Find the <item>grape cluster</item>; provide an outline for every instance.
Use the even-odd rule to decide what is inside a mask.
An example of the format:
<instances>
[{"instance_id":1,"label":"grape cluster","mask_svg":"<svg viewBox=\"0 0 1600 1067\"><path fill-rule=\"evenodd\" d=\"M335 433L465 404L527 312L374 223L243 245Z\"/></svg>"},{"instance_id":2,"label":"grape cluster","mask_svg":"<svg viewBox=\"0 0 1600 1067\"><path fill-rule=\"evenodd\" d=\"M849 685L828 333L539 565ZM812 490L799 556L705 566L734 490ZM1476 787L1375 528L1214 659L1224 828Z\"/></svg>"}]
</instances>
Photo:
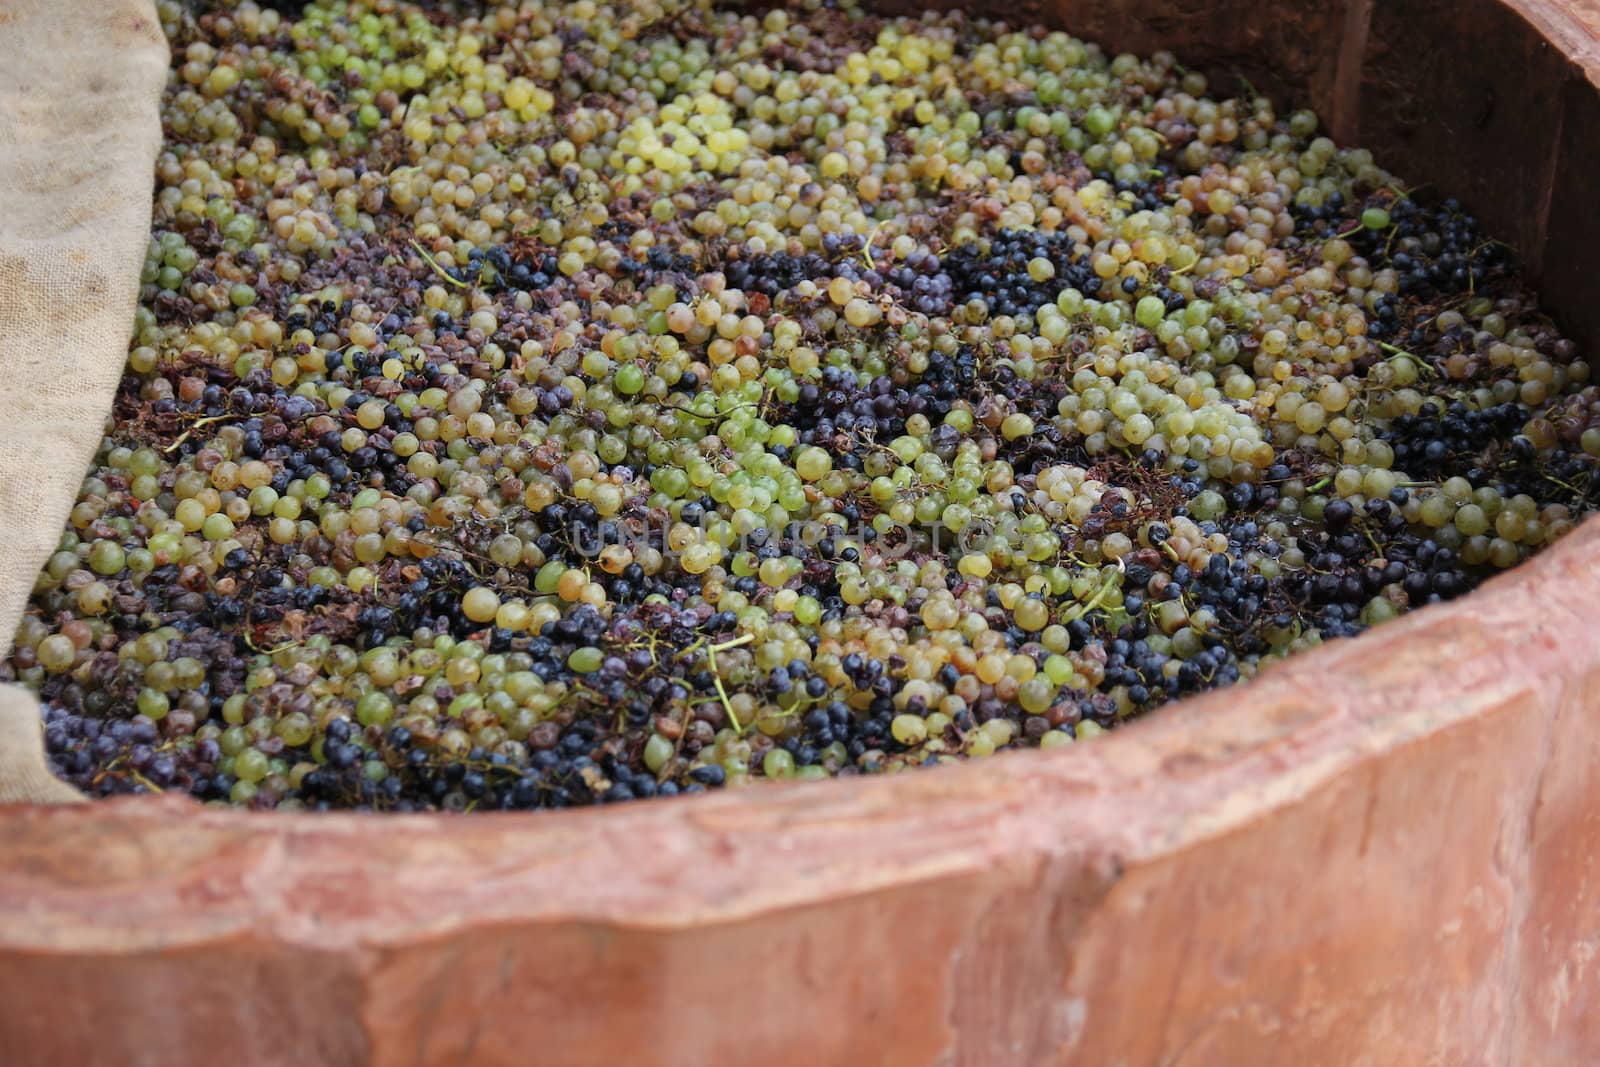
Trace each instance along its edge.
<instances>
[{"instance_id":1,"label":"grape cluster","mask_svg":"<svg viewBox=\"0 0 1600 1067\"><path fill-rule=\"evenodd\" d=\"M248 807L484 810L565 807L781 780L894 772L1013 748L1077 744L1169 700L1252 677L1287 655L1463 593L1563 534L1594 506L1600 403L1587 363L1520 287L1511 258L1457 203L1410 192L1367 153L1317 136L1317 116L1256 97L1216 99L1169 55L1113 56L1067 35L943 14L880 19L844 2L746 14L690 0L459 5L363 0L197 7L161 0L173 58L140 306L112 422L1 672L41 694L46 746L58 772L93 795L169 790Z\"/></svg>"},{"instance_id":2,"label":"grape cluster","mask_svg":"<svg viewBox=\"0 0 1600 1067\"><path fill-rule=\"evenodd\" d=\"M952 292L959 303L980 305L982 315L1012 316L1036 313L1043 305L1055 303L1063 292L1070 289L1091 297L1099 292L1102 281L1081 259L1074 259L1076 245L1067 234L1032 231L1000 230L982 251L976 244L960 245L947 257L942 277L950 280L943 288ZM1138 291L1137 278L1135 284L1129 291Z\"/></svg>"}]
</instances>

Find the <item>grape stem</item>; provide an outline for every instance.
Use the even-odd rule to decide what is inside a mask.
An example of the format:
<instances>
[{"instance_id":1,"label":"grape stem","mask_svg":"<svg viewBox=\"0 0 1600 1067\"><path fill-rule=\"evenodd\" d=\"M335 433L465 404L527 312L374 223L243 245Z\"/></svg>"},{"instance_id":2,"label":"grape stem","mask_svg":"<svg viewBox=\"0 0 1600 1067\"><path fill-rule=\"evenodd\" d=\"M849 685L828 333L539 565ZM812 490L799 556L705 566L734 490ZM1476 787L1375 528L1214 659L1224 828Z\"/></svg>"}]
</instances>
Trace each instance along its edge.
<instances>
[{"instance_id":1,"label":"grape stem","mask_svg":"<svg viewBox=\"0 0 1600 1067\"><path fill-rule=\"evenodd\" d=\"M1363 524L1362 531L1374 551L1375 557L1380 558L1384 557L1384 551L1370 530Z\"/></svg>"},{"instance_id":2,"label":"grape stem","mask_svg":"<svg viewBox=\"0 0 1600 1067\"><path fill-rule=\"evenodd\" d=\"M177 449L190 435L196 429L215 422L238 417L232 414L222 414L211 416L205 416L196 420L169 445L164 448L163 452L170 453Z\"/></svg>"},{"instance_id":3,"label":"grape stem","mask_svg":"<svg viewBox=\"0 0 1600 1067\"><path fill-rule=\"evenodd\" d=\"M714 684L726 713L737 734L742 736L744 727L733 709L716 664L716 652L729 650L754 641L754 635L748 633L736 638L706 647L709 668L713 676Z\"/></svg>"},{"instance_id":4,"label":"grape stem","mask_svg":"<svg viewBox=\"0 0 1600 1067\"><path fill-rule=\"evenodd\" d=\"M130 769L129 774L137 783L156 794L163 794L165 791L162 787L156 784L137 771Z\"/></svg>"},{"instance_id":5,"label":"grape stem","mask_svg":"<svg viewBox=\"0 0 1600 1067\"><path fill-rule=\"evenodd\" d=\"M1419 373L1429 375L1437 373L1434 367L1424 359L1402 348L1377 340L1378 347L1392 356L1404 356L1412 360L1417 367Z\"/></svg>"},{"instance_id":6,"label":"grape stem","mask_svg":"<svg viewBox=\"0 0 1600 1067\"><path fill-rule=\"evenodd\" d=\"M1568 490L1576 496L1582 497L1585 493L1576 487L1565 481L1548 474L1540 474L1543 479Z\"/></svg>"},{"instance_id":7,"label":"grape stem","mask_svg":"<svg viewBox=\"0 0 1600 1067\"><path fill-rule=\"evenodd\" d=\"M432 256L414 239L408 242L414 250L421 256L431 269L447 282L459 288L468 288L468 283L458 279L446 272Z\"/></svg>"},{"instance_id":8,"label":"grape stem","mask_svg":"<svg viewBox=\"0 0 1600 1067\"><path fill-rule=\"evenodd\" d=\"M1120 585L1122 575L1126 573L1126 566L1120 557L1115 561L1119 573L1118 577L1107 579L1099 588L1091 599L1080 607L1072 616L1073 619L1081 618L1100 607L1115 586Z\"/></svg>"},{"instance_id":9,"label":"grape stem","mask_svg":"<svg viewBox=\"0 0 1600 1067\"><path fill-rule=\"evenodd\" d=\"M872 253L872 245L883 226L889 220L881 219L874 226L863 247L862 258L869 270L876 270L876 265Z\"/></svg>"}]
</instances>

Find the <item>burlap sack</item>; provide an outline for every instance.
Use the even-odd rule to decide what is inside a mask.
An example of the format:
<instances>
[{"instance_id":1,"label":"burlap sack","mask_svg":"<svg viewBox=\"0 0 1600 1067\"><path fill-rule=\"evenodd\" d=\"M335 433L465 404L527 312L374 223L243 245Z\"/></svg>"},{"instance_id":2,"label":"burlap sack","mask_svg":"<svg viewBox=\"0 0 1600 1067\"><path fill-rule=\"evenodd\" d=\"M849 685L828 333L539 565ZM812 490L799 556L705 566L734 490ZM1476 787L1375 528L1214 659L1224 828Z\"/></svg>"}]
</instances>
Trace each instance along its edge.
<instances>
[{"instance_id":1,"label":"burlap sack","mask_svg":"<svg viewBox=\"0 0 1600 1067\"><path fill-rule=\"evenodd\" d=\"M157 104L168 66L168 51L152 0L0 0L0 538L0 655L6 654L36 577L53 549L97 445L124 365L150 223L154 160L162 143ZM0 686L0 801L67 802L82 798L45 770L38 705L24 689Z\"/></svg>"}]
</instances>

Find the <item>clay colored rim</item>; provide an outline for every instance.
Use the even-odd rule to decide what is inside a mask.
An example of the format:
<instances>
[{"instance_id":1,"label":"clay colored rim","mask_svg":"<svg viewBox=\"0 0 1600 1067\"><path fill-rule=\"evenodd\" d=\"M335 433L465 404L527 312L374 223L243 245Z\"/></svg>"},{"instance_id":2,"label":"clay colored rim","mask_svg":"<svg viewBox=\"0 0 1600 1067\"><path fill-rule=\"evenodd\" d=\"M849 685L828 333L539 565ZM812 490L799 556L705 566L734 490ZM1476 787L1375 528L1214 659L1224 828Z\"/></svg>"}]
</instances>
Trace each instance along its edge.
<instances>
[{"instance_id":1,"label":"clay colored rim","mask_svg":"<svg viewBox=\"0 0 1600 1067\"><path fill-rule=\"evenodd\" d=\"M37 1063L129 1063L129 1040L153 1063L199 1062L198 1044L249 1063L641 1062L1006 1063L1350 1062L1381 1052L1380 1062L1554 1062L1600 1046L1600 961L1600 904L1600 814L1587 778L1600 761L1600 642L1594 635L1600 519L1471 595L1294 658L1245 687L1210 693L1089 743L888 778L786 786L561 813L385 816L240 813L173 798L124 799L70 808L0 807L0 1047L48 1051ZM1600 131L1600 9L1528 0L1480 0L1464 18L1510 17L1527 41L1466 40L1548 56L1557 93L1531 261L1552 275L1599 220L1549 227L1552 210L1584 201L1592 179L1576 172L1588 131ZM1368 110L1362 85L1383 83L1361 60L1388 5L1356 0L1327 14L1340 30L1309 74L1312 94L1348 136ZM1568 294L1555 307L1582 337L1600 312ZM146 1020L118 1035L90 1015ZM1079 26L1074 3L1046 20Z\"/></svg>"}]
</instances>

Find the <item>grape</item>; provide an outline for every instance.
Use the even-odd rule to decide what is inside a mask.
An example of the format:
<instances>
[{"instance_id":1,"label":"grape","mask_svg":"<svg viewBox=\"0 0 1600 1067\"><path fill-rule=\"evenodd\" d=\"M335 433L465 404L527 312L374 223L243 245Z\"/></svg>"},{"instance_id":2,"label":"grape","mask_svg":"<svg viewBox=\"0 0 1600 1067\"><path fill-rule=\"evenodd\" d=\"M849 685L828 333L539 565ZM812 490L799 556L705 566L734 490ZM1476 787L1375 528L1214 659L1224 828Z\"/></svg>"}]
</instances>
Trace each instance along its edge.
<instances>
[{"instance_id":1,"label":"grape","mask_svg":"<svg viewBox=\"0 0 1600 1067\"><path fill-rule=\"evenodd\" d=\"M1583 355L1540 314L1509 256L1457 201L1411 193L1368 152L1318 137L1316 115L1209 93L1205 79L1162 55L1113 59L1071 37L950 15L858 21L853 4L742 14L678 0L484 6L451 22L418 3L317 0L292 15L248 1L204 16L161 0L173 61L137 316L115 413L2 670L42 696L46 745L57 772L95 795L168 790L251 808L465 811L564 807L681 794L756 781L870 774L1086 740L1184 696L1251 678L1284 657L1463 593L1561 536L1593 508L1600 402Z\"/></svg>"}]
</instances>

